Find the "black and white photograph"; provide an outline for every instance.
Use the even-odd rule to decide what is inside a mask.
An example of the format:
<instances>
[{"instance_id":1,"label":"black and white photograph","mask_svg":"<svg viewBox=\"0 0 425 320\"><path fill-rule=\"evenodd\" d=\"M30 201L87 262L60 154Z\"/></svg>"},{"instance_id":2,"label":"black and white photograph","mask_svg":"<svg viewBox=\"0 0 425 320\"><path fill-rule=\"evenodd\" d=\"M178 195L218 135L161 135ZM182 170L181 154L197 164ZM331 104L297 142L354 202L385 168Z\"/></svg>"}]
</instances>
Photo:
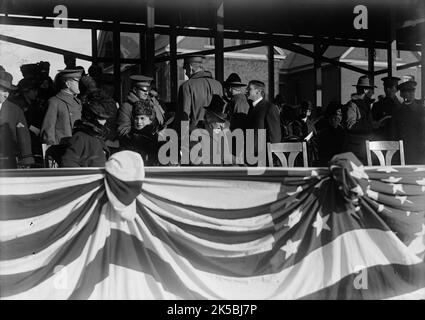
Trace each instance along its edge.
<instances>
[{"instance_id":1,"label":"black and white photograph","mask_svg":"<svg viewBox=\"0 0 425 320\"><path fill-rule=\"evenodd\" d=\"M129 300L162 302L150 311L154 319L260 319L264 301L323 300L425 300L425 0L0 0L0 300Z\"/></svg>"}]
</instances>

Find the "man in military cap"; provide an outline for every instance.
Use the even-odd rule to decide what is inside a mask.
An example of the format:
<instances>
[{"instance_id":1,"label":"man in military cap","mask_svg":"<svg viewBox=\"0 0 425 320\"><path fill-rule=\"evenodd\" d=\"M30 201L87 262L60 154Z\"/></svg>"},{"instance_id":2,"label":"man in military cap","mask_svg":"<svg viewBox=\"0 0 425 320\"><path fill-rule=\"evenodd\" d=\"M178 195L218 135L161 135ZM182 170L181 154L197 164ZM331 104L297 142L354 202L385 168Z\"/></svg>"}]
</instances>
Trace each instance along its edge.
<instances>
[{"instance_id":1,"label":"man in military cap","mask_svg":"<svg viewBox=\"0 0 425 320\"><path fill-rule=\"evenodd\" d=\"M412 80L399 84L400 95L404 101L398 109L394 113L394 120L392 123L392 140L403 140L404 144L405 162L410 165L425 164L425 146L424 142L425 138L425 109L421 101L415 99L415 91L417 83Z\"/></svg>"},{"instance_id":2,"label":"man in military cap","mask_svg":"<svg viewBox=\"0 0 425 320\"><path fill-rule=\"evenodd\" d=\"M372 139L373 130L379 128L380 124L383 120L376 122L373 120L371 111L370 104L375 86L370 84L368 76L361 76L355 86L356 88L356 93L352 95L351 99L347 104L343 106L343 122L345 129L343 151L353 152L360 161L365 164L367 163L365 141Z\"/></svg>"},{"instance_id":3,"label":"man in military cap","mask_svg":"<svg viewBox=\"0 0 425 320\"><path fill-rule=\"evenodd\" d=\"M32 156L30 135L22 109L7 99L11 91L15 91L16 87L12 85L12 77L10 73L4 71L0 71L0 169L12 169L17 168L18 164L21 167L28 167L34 163L34 160Z\"/></svg>"},{"instance_id":4,"label":"man in military cap","mask_svg":"<svg viewBox=\"0 0 425 320\"><path fill-rule=\"evenodd\" d=\"M57 163L60 163L60 158L69 140L72 135L72 131L75 121L81 119L82 106L80 100L76 97L79 93L79 84L82 74L82 70L78 69L67 69L65 70L60 70L58 75L56 77L57 84L60 91L54 96L48 100L48 108L42 124L41 133L42 140L48 145L53 145L58 146L51 150L51 154Z\"/></svg>"},{"instance_id":5,"label":"man in military cap","mask_svg":"<svg viewBox=\"0 0 425 320\"><path fill-rule=\"evenodd\" d=\"M127 97L127 101L123 103L121 107L118 112L118 118L117 122L118 126L118 135L121 137L126 137L130 133L133 121L133 109L136 102L144 100L149 100L153 109L154 109L156 121L161 125L164 121L164 111L160 105L158 101L151 93L151 85L153 78L142 75L133 75L129 77L132 82L132 88Z\"/></svg>"},{"instance_id":6,"label":"man in military cap","mask_svg":"<svg viewBox=\"0 0 425 320\"><path fill-rule=\"evenodd\" d=\"M177 116L180 121L189 121L190 130L197 127L199 122L203 121L205 113L204 107L210 104L213 95L216 94L223 97L223 89L220 82L212 78L211 73L203 69L203 61L204 57L200 55L191 55L185 57L183 67L189 79L180 86L179 91L179 101L177 109Z\"/></svg>"},{"instance_id":7,"label":"man in military cap","mask_svg":"<svg viewBox=\"0 0 425 320\"><path fill-rule=\"evenodd\" d=\"M390 140L390 131L392 119L395 110L399 108L401 104L396 94L398 90L398 82L401 79L397 77L384 77L382 79L385 93L385 97L373 104L372 111L373 120L377 121L382 120L382 126L376 130L375 135L376 140Z\"/></svg>"}]
</instances>

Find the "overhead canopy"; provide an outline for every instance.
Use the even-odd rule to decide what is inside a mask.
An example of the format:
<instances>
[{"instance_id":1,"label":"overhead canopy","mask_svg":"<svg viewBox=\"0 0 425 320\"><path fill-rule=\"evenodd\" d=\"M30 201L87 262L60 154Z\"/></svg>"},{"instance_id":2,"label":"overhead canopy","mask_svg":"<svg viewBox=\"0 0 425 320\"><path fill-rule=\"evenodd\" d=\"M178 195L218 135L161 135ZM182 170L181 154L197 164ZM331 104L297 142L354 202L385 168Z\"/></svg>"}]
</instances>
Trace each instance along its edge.
<instances>
[{"instance_id":1,"label":"overhead canopy","mask_svg":"<svg viewBox=\"0 0 425 320\"><path fill-rule=\"evenodd\" d=\"M397 31L397 43L420 44L420 28L425 20L425 9L422 0L367 0L360 2L356 0L346 0L342 1L334 0L285 0L281 1L271 0L224 0L224 29L229 30L248 31L295 35L349 39L360 39L378 41L387 41L389 37L391 9L394 13L394 20ZM69 18L136 23L146 23L146 7L150 1L155 8L155 24L168 26L174 23L181 27L213 28L216 16L216 9L222 1L216 0L119 0L39 0L35 1L19 0L2 1L0 13L49 17L56 16L53 9L58 5L66 5ZM366 6L368 10L368 30L358 30L354 28L353 21L356 15L353 11L355 6L360 4Z\"/></svg>"}]
</instances>

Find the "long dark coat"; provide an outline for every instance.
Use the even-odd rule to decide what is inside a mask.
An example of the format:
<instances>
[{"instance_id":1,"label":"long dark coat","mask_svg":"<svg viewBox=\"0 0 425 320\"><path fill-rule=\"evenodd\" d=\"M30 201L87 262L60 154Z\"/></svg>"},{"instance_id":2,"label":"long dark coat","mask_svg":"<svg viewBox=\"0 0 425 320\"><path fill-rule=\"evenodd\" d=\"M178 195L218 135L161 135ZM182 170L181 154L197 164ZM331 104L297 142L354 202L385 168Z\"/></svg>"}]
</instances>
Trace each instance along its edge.
<instances>
[{"instance_id":1,"label":"long dark coat","mask_svg":"<svg viewBox=\"0 0 425 320\"><path fill-rule=\"evenodd\" d=\"M34 160L32 156L31 145L31 140L26 120L22 109L18 106L7 100L6 100L1 107L0 114L0 168L7 168L12 169L17 167L16 157L20 164L25 165L30 165L34 163Z\"/></svg>"},{"instance_id":2,"label":"long dark coat","mask_svg":"<svg viewBox=\"0 0 425 320\"><path fill-rule=\"evenodd\" d=\"M277 107L263 98L255 107L251 105L247 118L247 129L266 129L266 141L272 143L277 143L281 141L280 115Z\"/></svg>"},{"instance_id":3,"label":"long dark coat","mask_svg":"<svg viewBox=\"0 0 425 320\"><path fill-rule=\"evenodd\" d=\"M373 120L378 121L387 116L393 116L395 111L401 106L401 104L396 97L394 100L389 97L384 97L382 100L378 101L374 104L373 103L372 112ZM377 140L391 140L391 127L394 120L393 118L388 118L390 119L385 120L383 124L380 128L376 130L374 135Z\"/></svg>"},{"instance_id":4,"label":"long dark coat","mask_svg":"<svg viewBox=\"0 0 425 320\"><path fill-rule=\"evenodd\" d=\"M189 124L192 129L198 126L198 122L203 121L205 112L204 108L210 104L213 95L216 94L223 97L223 89L220 82L212 78L211 73L204 71L199 71L191 76L191 78L182 84L179 89L179 101L177 109L177 116L180 121L185 120L189 120Z\"/></svg>"},{"instance_id":5,"label":"long dark coat","mask_svg":"<svg viewBox=\"0 0 425 320\"><path fill-rule=\"evenodd\" d=\"M104 141L104 133L101 128L98 127L91 123L79 120L75 124L75 128L74 133L64 154L62 157L61 167L104 167L109 154L109 151Z\"/></svg>"},{"instance_id":6,"label":"long dark coat","mask_svg":"<svg viewBox=\"0 0 425 320\"><path fill-rule=\"evenodd\" d=\"M238 128L244 130L246 126L247 122L247 118L250 106L245 95L243 94L235 94L232 98L228 105L228 109L231 117L230 122L230 130L232 131Z\"/></svg>"},{"instance_id":7,"label":"long dark coat","mask_svg":"<svg viewBox=\"0 0 425 320\"><path fill-rule=\"evenodd\" d=\"M60 144L63 138L68 138L72 136L72 131L75 121L81 119L82 106L79 99L70 94L61 91L53 97L48 100L48 108L42 125L41 134L43 141L49 145L55 145Z\"/></svg>"},{"instance_id":8,"label":"long dark coat","mask_svg":"<svg viewBox=\"0 0 425 320\"><path fill-rule=\"evenodd\" d=\"M405 157L405 161L407 165L420 164L425 164L425 108L420 101L416 100L413 103L408 105L404 103L396 110L393 116L394 120L392 123L392 140L403 140Z\"/></svg>"}]
</instances>

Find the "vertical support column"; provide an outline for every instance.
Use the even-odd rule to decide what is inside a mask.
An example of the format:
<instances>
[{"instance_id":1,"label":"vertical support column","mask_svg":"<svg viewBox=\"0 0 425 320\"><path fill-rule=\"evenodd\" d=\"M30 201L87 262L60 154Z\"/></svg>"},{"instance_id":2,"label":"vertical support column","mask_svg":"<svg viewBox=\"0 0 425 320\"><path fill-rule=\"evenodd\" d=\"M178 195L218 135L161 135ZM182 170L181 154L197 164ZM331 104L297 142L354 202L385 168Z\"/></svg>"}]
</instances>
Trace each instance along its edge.
<instances>
[{"instance_id":1,"label":"vertical support column","mask_svg":"<svg viewBox=\"0 0 425 320\"><path fill-rule=\"evenodd\" d=\"M389 37L387 50L388 72L388 76L395 76L396 74L396 66L397 68L396 59L397 55L396 34L395 13L394 9L390 6L390 16L389 33Z\"/></svg>"},{"instance_id":2,"label":"vertical support column","mask_svg":"<svg viewBox=\"0 0 425 320\"><path fill-rule=\"evenodd\" d=\"M120 25L118 21L114 21L113 34L113 53L114 55L113 60L114 66L113 71L114 69L115 90L115 94L117 101L121 102L121 96L122 92L121 87L121 64L120 37Z\"/></svg>"},{"instance_id":3,"label":"vertical support column","mask_svg":"<svg viewBox=\"0 0 425 320\"><path fill-rule=\"evenodd\" d=\"M274 87L275 83L274 70L274 46L269 44L268 49L268 95L268 99L269 101L273 101L275 93Z\"/></svg>"},{"instance_id":4,"label":"vertical support column","mask_svg":"<svg viewBox=\"0 0 425 320\"><path fill-rule=\"evenodd\" d=\"M223 42L224 40L223 36L224 26L224 5L222 0L218 6L216 15L215 38L215 78L219 81L223 81L224 77L224 57L223 50L224 46Z\"/></svg>"},{"instance_id":5,"label":"vertical support column","mask_svg":"<svg viewBox=\"0 0 425 320\"><path fill-rule=\"evenodd\" d=\"M154 72L155 68L154 67L155 45L154 28L155 24L155 19L154 0L148 0L147 7L147 14L146 37L146 74L150 76L154 77Z\"/></svg>"},{"instance_id":6,"label":"vertical support column","mask_svg":"<svg viewBox=\"0 0 425 320\"><path fill-rule=\"evenodd\" d=\"M425 100L425 23L422 23L421 30L421 98L423 104Z\"/></svg>"},{"instance_id":7,"label":"vertical support column","mask_svg":"<svg viewBox=\"0 0 425 320\"><path fill-rule=\"evenodd\" d=\"M177 42L176 27L174 23L170 26L170 34L169 38L170 44L170 60L169 64L170 72L170 84L171 102L175 103L177 102L178 88L178 77L177 54Z\"/></svg>"},{"instance_id":8,"label":"vertical support column","mask_svg":"<svg viewBox=\"0 0 425 320\"><path fill-rule=\"evenodd\" d=\"M94 64L98 63L97 62L98 56L98 51L97 34L97 30L95 29L91 29L91 39L92 59L93 57L92 62Z\"/></svg>"},{"instance_id":9,"label":"vertical support column","mask_svg":"<svg viewBox=\"0 0 425 320\"><path fill-rule=\"evenodd\" d=\"M371 85L374 85L374 63L375 59L374 58L375 54L375 50L373 46L373 44L371 44L371 45L368 49L368 73L369 81Z\"/></svg>"},{"instance_id":10,"label":"vertical support column","mask_svg":"<svg viewBox=\"0 0 425 320\"><path fill-rule=\"evenodd\" d=\"M146 66L146 44L145 33L145 29L139 33L139 42L140 58L139 73L142 74L145 72Z\"/></svg>"},{"instance_id":11,"label":"vertical support column","mask_svg":"<svg viewBox=\"0 0 425 320\"><path fill-rule=\"evenodd\" d=\"M320 54L321 56L321 50L319 42L315 42L314 45L314 52L315 56L314 60L315 86L314 84L315 92L315 98L316 96L315 106L323 106L322 89L322 70L321 65L322 65L321 61L319 58Z\"/></svg>"}]
</instances>

